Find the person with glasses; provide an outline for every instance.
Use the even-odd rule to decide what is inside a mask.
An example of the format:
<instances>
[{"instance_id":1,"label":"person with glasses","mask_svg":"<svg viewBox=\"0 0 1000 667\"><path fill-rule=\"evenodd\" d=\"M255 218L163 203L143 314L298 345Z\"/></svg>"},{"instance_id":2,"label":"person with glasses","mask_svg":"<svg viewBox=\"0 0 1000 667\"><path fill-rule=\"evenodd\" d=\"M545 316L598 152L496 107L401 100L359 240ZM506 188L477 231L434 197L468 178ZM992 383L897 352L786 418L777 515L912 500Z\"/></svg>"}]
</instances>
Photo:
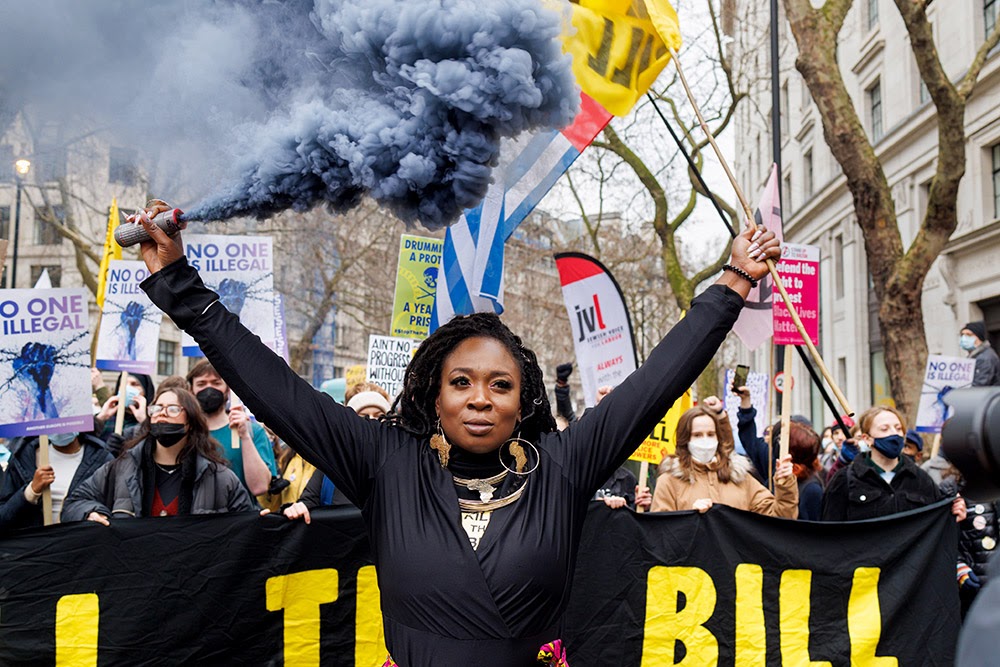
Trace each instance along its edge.
<instances>
[{"instance_id":1,"label":"person with glasses","mask_svg":"<svg viewBox=\"0 0 1000 667\"><path fill-rule=\"evenodd\" d=\"M216 441L211 438L204 413L194 395L184 389L171 387L161 389L146 409L150 420L135 439L125 443L123 451L117 459L103 466L68 497L63 512L63 521L88 520L107 525L111 519L253 511L254 504L243 484L227 466Z\"/></svg>"}]
</instances>

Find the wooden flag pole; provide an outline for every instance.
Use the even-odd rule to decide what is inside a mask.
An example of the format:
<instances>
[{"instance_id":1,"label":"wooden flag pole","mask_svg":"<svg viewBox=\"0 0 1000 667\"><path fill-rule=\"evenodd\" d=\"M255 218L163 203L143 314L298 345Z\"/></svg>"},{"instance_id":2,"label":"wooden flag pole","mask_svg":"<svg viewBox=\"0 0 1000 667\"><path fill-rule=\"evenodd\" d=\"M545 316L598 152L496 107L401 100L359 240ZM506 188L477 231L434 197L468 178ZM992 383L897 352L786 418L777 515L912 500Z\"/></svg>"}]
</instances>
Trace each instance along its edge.
<instances>
[{"instance_id":1,"label":"wooden flag pole","mask_svg":"<svg viewBox=\"0 0 1000 667\"><path fill-rule=\"evenodd\" d=\"M640 470L638 483L638 487L641 489L647 486L649 462L644 460L640 464ZM636 503L636 512L640 513L644 512L644 509Z\"/></svg>"},{"instance_id":2,"label":"wooden flag pole","mask_svg":"<svg viewBox=\"0 0 1000 667\"><path fill-rule=\"evenodd\" d=\"M114 432L119 435L123 435L125 411L127 407L125 404L127 396L128 376L128 372L122 372L119 381L118 401L115 428Z\"/></svg>"},{"instance_id":3,"label":"wooden flag pole","mask_svg":"<svg viewBox=\"0 0 1000 667\"><path fill-rule=\"evenodd\" d=\"M39 435L39 442L36 457L36 463L37 469L50 466L49 453L49 437L45 434ZM52 512L52 502L51 487L49 486L42 491L41 499L43 515L43 525L47 526L52 525L53 521Z\"/></svg>"},{"instance_id":4,"label":"wooden flag pole","mask_svg":"<svg viewBox=\"0 0 1000 667\"><path fill-rule=\"evenodd\" d=\"M238 427L230 427L231 439L231 448L238 451L241 447L241 440ZM236 408L242 409L243 405L242 401L239 398L234 392L230 391L230 410Z\"/></svg>"},{"instance_id":5,"label":"wooden flag pole","mask_svg":"<svg viewBox=\"0 0 1000 667\"><path fill-rule=\"evenodd\" d=\"M792 345L784 345L784 378L782 390L781 417L781 430L779 446L779 457L783 458L789 455L790 422L791 410L791 398L793 379L791 369L793 360L792 353Z\"/></svg>"},{"instance_id":6,"label":"wooden flag pole","mask_svg":"<svg viewBox=\"0 0 1000 667\"><path fill-rule=\"evenodd\" d=\"M846 413L850 416L854 414L846 398L833 378L806 331L797 312L786 291L773 261L769 257L765 262L771 277L801 337L823 376ZM692 105L700 125L721 164L735 191L750 226L756 230L756 225L753 213L747 200L702 115L684 74L676 50L671 49L671 55L686 94Z\"/></svg>"}]
</instances>

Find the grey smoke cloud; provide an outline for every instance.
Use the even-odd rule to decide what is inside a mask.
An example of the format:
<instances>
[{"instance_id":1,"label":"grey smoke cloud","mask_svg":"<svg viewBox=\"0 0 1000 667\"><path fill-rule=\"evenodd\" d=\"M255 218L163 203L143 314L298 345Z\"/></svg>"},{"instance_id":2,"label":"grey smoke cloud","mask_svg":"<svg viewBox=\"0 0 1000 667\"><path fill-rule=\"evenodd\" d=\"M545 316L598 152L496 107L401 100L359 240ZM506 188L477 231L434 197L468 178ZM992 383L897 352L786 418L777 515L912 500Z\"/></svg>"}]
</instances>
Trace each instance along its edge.
<instances>
[{"instance_id":1,"label":"grey smoke cloud","mask_svg":"<svg viewBox=\"0 0 1000 667\"><path fill-rule=\"evenodd\" d=\"M507 0L493 4L466 0L304 0L252 2L195 0L165 3L116 0L69 2L37 0L4 8L0 17L0 88L9 108L23 103L63 121L102 126L159 163L155 173L164 175L178 169L212 185L210 194L188 211L192 219L224 219L242 214L262 218L286 209L305 210L322 203L341 212L368 194L403 218L433 228L449 223L484 195L501 139L533 128L562 126L572 119L579 99L567 60L558 43L559 17L541 8L539 0Z\"/></svg>"}]
</instances>

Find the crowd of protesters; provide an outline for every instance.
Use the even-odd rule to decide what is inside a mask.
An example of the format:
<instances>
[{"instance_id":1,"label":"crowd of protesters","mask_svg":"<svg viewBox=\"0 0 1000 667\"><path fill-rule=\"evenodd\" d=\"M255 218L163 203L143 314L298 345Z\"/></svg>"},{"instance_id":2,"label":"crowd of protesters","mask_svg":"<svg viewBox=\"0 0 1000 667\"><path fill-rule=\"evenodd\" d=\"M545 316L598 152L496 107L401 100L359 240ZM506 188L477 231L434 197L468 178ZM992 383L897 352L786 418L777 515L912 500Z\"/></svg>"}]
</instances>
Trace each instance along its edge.
<instances>
[{"instance_id":1,"label":"crowd of protesters","mask_svg":"<svg viewBox=\"0 0 1000 667\"><path fill-rule=\"evenodd\" d=\"M52 523L87 520L106 525L116 519L252 511L275 512L310 523L310 512L322 507L353 507L342 491L326 476L234 403L226 384L208 361L197 362L186 377L166 377L157 389L148 375L122 374L112 394L99 371L93 370L94 429L90 432L49 435L49 466L36 467L37 438L15 438L0 447L0 534L45 524L40 500L46 489L52 494ZM845 416L819 429L801 415L790 416L787 456L780 458L781 420L757 434L757 413L746 386L730 388L740 399L735 437L721 399L710 395L679 418L673 453L659 464L652 490L625 465L618 469L593 498L610 507L662 512L690 510L707 511L715 504L788 519L819 521L850 521L883 517L950 498L961 536L956 574L964 614L987 577L987 564L1000 539L1000 503L964 499L962 474L939 451L928 452L921 434L907 427L904 416L892 407L875 405L855 419ZM963 327L960 344L976 361L975 384L1000 384L1000 360L990 346L981 321ZM361 383L347 389L344 403L362 417L382 419L391 412L391 397L377 384ZM576 421L568 381L574 367L567 363L556 367L556 422L561 430ZM125 383L124 425L115 431L121 382ZM598 402L612 390L602 386L597 393Z\"/></svg>"}]
</instances>

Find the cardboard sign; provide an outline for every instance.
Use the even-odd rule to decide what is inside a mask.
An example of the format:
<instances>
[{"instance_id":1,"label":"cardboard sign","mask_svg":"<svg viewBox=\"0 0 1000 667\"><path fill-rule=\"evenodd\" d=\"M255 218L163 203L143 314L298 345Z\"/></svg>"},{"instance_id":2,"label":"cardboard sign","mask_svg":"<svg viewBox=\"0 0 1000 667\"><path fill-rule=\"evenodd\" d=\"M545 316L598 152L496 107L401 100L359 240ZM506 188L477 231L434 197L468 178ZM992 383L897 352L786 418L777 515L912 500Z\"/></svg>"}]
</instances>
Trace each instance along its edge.
<instances>
[{"instance_id":1,"label":"cardboard sign","mask_svg":"<svg viewBox=\"0 0 1000 667\"><path fill-rule=\"evenodd\" d=\"M974 378L975 366L975 359L929 355L923 384L915 427L917 431L931 433L941 433L944 422L949 418L952 408L945 403L944 398L950 390L970 387Z\"/></svg>"},{"instance_id":2,"label":"cardboard sign","mask_svg":"<svg viewBox=\"0 0 1000 667\"><path fill-rule=\"evenodd\" d=\"M90 330L88 318L89 292L84 288L39 290L31 289L3 290L0 294L0 328L2 335L0 346L0 437L27 436L93 430L90 375Z\"/></svg>"},{"instance_id":3,"label":"cardboard sign","mask_svg":"<svg viewBox=\"0 0 1000 667\"><path fill-rule=\"evenodd\" d=\"M776 266L790 300L795 308L804 327L814 345L819 345L819 270L820 252L818 246L804 245L787 243L782 245L782 257ZM804 341L796 327L789 312L781 298L774 298L772 311L773 317L774 345L803 345Z\"/></svg>"},{"instance_id":4,"label":"cardboard sign","mask_svg":"<svg viewBox=\"0 0 1000 667\"><path fill-rule=\"evenodd\" d=\"M96 352L95 364L98 369L152 374L156 372L159 336L162 313L149 299L138 285L150 274L142 261L110 260L105 285L105 296Z\"/></svg>"},{"instance_id":5,"label":"cardboard sign","mask_svg":"<svg viewBox=\"0 0 1000 667\"><path fill-rule=\"evenodd\" d=\"M185 236L185 253L192 266L198 270L206 286L218 293L221 304L239 317L241 322L266 344L274 348L276 336L274 307L272 238L260 236L238 236L194 234ZM192 338L186 334L182 334L182 349L184 356L203 356Z\"/></svg>"},{"instance_id":6,"label":"cardboard sign","mask_svg":"<svg viewBox=\"0 0 1000 667\"><path fill-rule=\"evenodd\" d=\"M403 234L401 238L390 336L422 340L427 337L434 304L443 244L443 240Z\"/></svg>"},{"instance_id":7,"label":"cardboard sign","mask_svg":"<svg viewBox=\"0 0 1000 667\"><path fill-rule=\"evenodd\" d=\"M419 345L419 341L411 339L386 336L370 335L367 363L367 380L376 383L385 389L391 397L398 395L403 387L403 381L406 368Z\"/></svg>"},{"instance_id":8,"label":"cardboard sign","mask_svg":"<svg viewBox=\"0 0 1000 667\"><path fill-rule=\"evenodd\" d=\"M688 391L670 408L651 433L630 458L630 460L644 461L654 465L659 465L663 458L674 453L677 424L680 417L684 412L692 407L691 391Z\"/></svg>"}]
</instances>

